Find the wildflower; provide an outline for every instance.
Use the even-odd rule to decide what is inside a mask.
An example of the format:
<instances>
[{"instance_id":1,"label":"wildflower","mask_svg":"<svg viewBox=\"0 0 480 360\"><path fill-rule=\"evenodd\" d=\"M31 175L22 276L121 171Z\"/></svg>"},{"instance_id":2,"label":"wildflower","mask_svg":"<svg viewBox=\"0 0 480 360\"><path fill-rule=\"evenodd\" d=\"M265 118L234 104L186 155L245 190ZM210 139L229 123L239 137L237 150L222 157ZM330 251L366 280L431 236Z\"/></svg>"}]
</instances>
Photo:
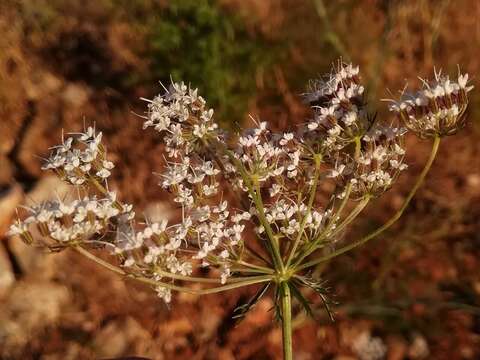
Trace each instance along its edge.
<instances>
[{"instance_id":1,"label":"wildflower","mask_svg":"<svg viewBox=\"0 0 480 360\"><path fill-rule=\"evenodd\" d=\"M52 249L74 248L81 253L93 244L108 249L121 266L107 265L116 272L149 283L165 302L171 302L173 289L199 293L222 291L252 284L267 283L256 296L262 296L273 282L278 299L282 300L281 312L290 311L289 291L305 305L300 286L308 286L320 295L328 312L330 307L322 283L305 275L305 270L364 243L389 227L401 215L432 163L438 147L439 136L450 135L463 125L470 87L467 75L459 75L456 83L439 73L417 93L392 104L391 108L405 124L405 129L393 121L380 121L368 114L358 67L340 62L327 77L314 82L305 97L313 114L296 132L274 132L265 122L252 119L255 125L228 141L215 122L214 113L196 90L182 83L173 83L165 93L149 100L143 126L157 131L164 142L166 155L163 169L158 173L160 186L169 192L179 211L178 221L151 222L138 217L130 204L121 203L115 192L108 191L107 181L114 168L101 141L103 136L90 126L83 133L73 134L53 149L43 169L53 171L69 184L83 187L76 192L83 195L69 202L58 199L26 208L27 217L12 224L9 235L19 235L27 242L33 242L32 230L36 228L41 235L41 244ZM400 210L384 225L365 237L344 246L338 241L342 232L360 213L372 197L378 197L391 188L402 172L406 171L404 137L408 129L423 137L435 136L432 152L426 166ZM385 355L383 341L366 333L354 341L353 349L361 359L378 359ZM201 279L193 275L197 268L216 267L218 279ZM209 289L184 288L182 282L216 283L220 286ZM333 189L325 202L323 194L329 187ZM359 201L347 214L351 200ZM105 260L97 261L105 267Z\"/></svg>"},{"instance_id":2,"label":"wildflower","mask_svg":"<svg viewBox=\"0 0 480 360\"><path fill-rule=\"evenodd\" d=\"M197 90L188 87L183 83L173 83L165 95L158 96L151 100L143 99L148 102L148 112L143 126L144 128L152 127L157 131L162 134L166 146L166 150L169 157L176 158L180 154L188 155L197 147L202 145L204 141L208 142L210 138L217 140L221 139L218 130L218 126L213 120L213 109L208 109L204 99L199 95Z\"/></svg>"},{"instance_id":3,"label":"wildflower","mask_svg":"<svg viewBox=\"0 0 480 360\"><path fill-rule=\"evenodd\" d=\"M117 216L126 214L121 212L110 198L98 198L95 196L76 200L70 203L67 203L59 200L55 201L49 201L41 204L26 208L29 214L26 220L22 221L18 220L12 226L10 232L13 235L28 235L31 227L35 226L41 234L54 243L62 245L74 241L87 240L95 234L101 233L110 226L118 222Z\"/></svg>"},{"instance_id":4,"label":"wildflower","mask_svg":"<svg viewBox=\"0 0 480 360\"><path fill-rule=\"evenodd\" d=\"M348 166L352 171L342 178L346 181L350 181L352 188L351 193L354 198L361 198L367 194L371 196L379 196L391 187L402 171L406 170L408 166L404 162L405 151L403 147L403 137L405 133L405 129L387 127L379 125L373 128L366 134L362 137L358 157L351 162Z\"/></svg>"}]
</instances>

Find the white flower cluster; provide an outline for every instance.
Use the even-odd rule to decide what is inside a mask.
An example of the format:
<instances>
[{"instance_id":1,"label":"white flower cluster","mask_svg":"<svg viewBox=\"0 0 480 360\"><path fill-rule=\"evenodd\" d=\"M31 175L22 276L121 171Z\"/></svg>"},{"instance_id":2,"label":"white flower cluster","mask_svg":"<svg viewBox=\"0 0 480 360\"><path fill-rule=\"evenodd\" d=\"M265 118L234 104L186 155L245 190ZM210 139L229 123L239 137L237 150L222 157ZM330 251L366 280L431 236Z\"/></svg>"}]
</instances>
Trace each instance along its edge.
<instances>
[{"instance_id":1,"label":"white flower cluster","mask_svg":"<svg viewBox=\"0 0 480 360\"><path fill-rule=\"evenodd\" d=\"M187 157L183 157L180 162L167 162L166 171L161 174L161 180L160 184L164 189L168 189L176 195L174 201L187 208L195 207L195 199L204 199L216 195L219 190L219 184L217 178L220 171L211 161L204 161L197 159L196 164L191 164L191 158Z\"/></svg>"},{"instance_id":2,"label":"white flower cluster","mask_svg":"<svg viewBox=\"0 0 480 360\"><path fill-rule=\"evenodd\" d=\"M151 127L163 135L167 153L169 157L175 158L181 155L189 155L192 151L196 149L198 144L204 142L208 142L210 138L218 139L218 125L213 120L213 109L207 109L205 100L198 94L198 90L189 88L183 83L172 83L166 94L157 96L152 100L144 99L149 102L146 120L143 125L144 129Z\"/></svg>"},{"instance_id":3,"label":"white flower cluster","mask_svg":"<svg viewBox=\"0 0 480 360\"><path fill-rule=\"evenodd\" d=\"M32 226L36 226L39 232L45 237L49 238L57 245L64 245L74 242L80 242L84 240L92 238L95 234L104 234L109 227L122 221L119 219L129 213L130 209L119 206L115 199L115 193L109 193L109 196L104 198L97 198L96 196L88 197L70 202L65 202L60 200L54 201L48 201L36 206L30 207L25 207L28 211L29 215L24 221L18 221L12 225L9 234L12 235L19 235L27 239L33 238L30 232Z\"/></svg>"},{"instance_id":4,"label":"white flower cluster","mask_svg":"<svg viewBox=\"0 0 480 360\"><path fill-rule=\"evenodd\" d=\"M255 175L259 182L263 183L270 179L275 181L276 185L272 188L271 193L273 197L280 188L280 184L285 182L285 179L295 179L299 173L300 169L299 165L302 152L293 133L273 134L268 130L266 122L260 122L257 127L246 131L239 137L237 146L234 153L235 158L240 161L247 174ZM232 172L236 172L235 168L233 168ZM241 185L243 183L240 178Z\"/></svg>"},{"instance_id":5,"label":"white flower cluster","mask_svg":"<svg viewBox=\"0 0 480 360\"><path fill-rule=\"evenodd\" d=\"M403 162L405 151L397 140L397 137L404 135L401 129L396 128L393 130L399 130L392 132L391 129L386 129L393 134L390 137L381 129L376 129L373 136L367 135L363 137L365 148L357 160L358 165L351 180L353 186L352 193L363 194L379 195L389 189L395 179L399 176L400 172L406 170L408 166Z\"/></svg>"},{"instance_id":6,"label":"white flower cluster","mask_svg":"<svg viewBox=\"0 0 480 360\"><path fill-rule=\"evenodd\" d=\"M59 176L62 179L73 185L82 185L91 179L103 181L107 179L111 174L110 170L114 168L114 164L106 159L106 152L103 146L101 145L102 133L95 134L95 128L89 127L84 133L70 134L73 137L69 137L60 145L55 147L41 170L54 170Z\"/></svg>"},{"instance_id":7,"label":"white flower cluster","mask_svg":"<svg viewBox=\"0 0 480 360\"><path fill-rule=\"evenodd\" d=\"M181 244L186 244L190 253L194 253L191 259L201 259L204 265L211 263L221 266L222 270L221 281L225 282L227 277L230 273L229 258L231 253L235 253L235 247L240 244L241 236L245 228L242 222L249 219L248 212L236 212L230 209L228 201L224 200L217 204L215 200L219 192L219 183L218 176L220 172L214 162L197 157L193 159L183 154L180 162L167 162L166 170L161 176L161 186L174 194L174 201L182 206L183 219L182 223L173 227L173 231L167 232L172 250L177 250Z\"/></svg>"},{"instance_id":8,"label":"white flower cluster","mask_svg":"<svg viewBox=\"0 0 480 360\"><path fill-rule=\"evenodd\" d=\"M298 204L290 200L285 199L281 199L266 207L265 208L265 214L268 222L276 233L287 239L295 240L301 230L302 221L306 221L303 228L304 235L309 238L316 238L320 232L324 227L329 215L329 211L325 212L312 209L308 212L308 206L303 203ZM257 229L257 233L262 234L265 229L261 224Z\"/></svg>"},{"instance_id":9,"label":"white flower cluster","mask_svg":"<svg viewBox=\"0 0 480 360\"><path fill-rule=\"evenodd\" d=\"M456 82L450 80L449 76L445 76L440 73L435 73L435 77L434 81L428 82L423 79L423 88L414 94L403 94L402 98L399 102L393 101L390 106L390 110L398 114L407 127L422 137L430 137L436 135L443 136L455 134L464 124L464 116L468 103L468 94L474 87L468 84L468 74L459 74Z\"/></svg>"},{"instance_id":10,"label":"white flower cluster","mask_svg":"<svg viewBox=\"0 0 480 360\"><path fill-rule=\"evenodd\" d=\"M168 158L164 172L160 174L160 186L174 194L174 201L182 207L182 222L168 227L155 227L162 230L160 234L156 234L150 226L145 229L149 235L161 237L153 241L151 236L145 236L145 230L139 233L124 231L128 235L124 251L143 249L144 255L142 259L133 264L128 260L127 265L141 266L147 263L156 279L160 279L161 275L156 274L155 269L189 276L195 263L200 261L203 266L214 265L221 268L221 282L225 283L230 273L230 257L236 253L236 248L241 245L242 235L245 228L244 222L250 218L250 213L232 210L227 200L217 201L220 183L218 177L221 171L216 163L199 155L202 149L213 140L220 141L217 124L212 120L213 110L207 109L204 99L197 94L197 89L188 88L184 83L173 83L166 94L158 96L149 102L147 115L144 128L152 127L163 135ZM170 290L159 287L156 292L167 302L170 298Z\"/></svg>"},{"instance_id":11,"label":"white flower cluster","mask_svg":"<svg viewBox=\"0 0 480 360\"><path fill-rule=\"evenodd\" d=\"M161 280L165 273L186 275L191 275L195 265L199 260L203 266L215 265L221 268L221 283L225 283L231 272L229 257L236 254L236 249L242 240L242 233L245 227L242 223L250 218L250 214L246 212L231 214L227 208L228 204L225 200L217 206L205 205L201 207L193 207L189 216L185 216L180 223L167 226L167 221L156 223L148 223L144 229L136 231L134 225L123 222L126 226L117 228L116 252L125 256L124 266L150 274L157 281ZM158 287L157 292L167 303L171 297L169 289Z\"/></svg>"},{"instance_id":12,"label":"white flower cluster","mask_svg":"<svg viewBox=\"0 0 480 360\"><path fill-rule=\"evenodd\" d=\"M369 116L366 110L366 101L363 96L364 88L360 83L359 68L349 64L340 63L327 79L314 83L312 92L304 95L314 110L315 118L305 125L303 142L306 149L312 149L322 155L324 160L332 166L325 177L336 179L341 188L338 195L341 199L346 193L346 186L350 183L352 197L359 199L368 194L377 196L389 189L401 171L406 169L403 159L405 152L401 144L405 130L391 125L380 125L373 122L373 117Z\"/></svg>"},{"instance_id":13,"label":"white flower cluster","mask_svg":"<svg viewBox=\"0 0 480 360\"><path fill-rule=\"evenodd\" d=\"M311 143L317 143L324 152L336 151L340 150L353 141L355 137L363 134L369 126L370 122L365 107L364 88L359 82L359 68L348 64L339 63L337 69L334 70L326 80L320 80L313 83L313 88L311 92L305 95L305 98L310 104L314 110L314 118L309 122L304 130L306 139Z\"/></svg>"},{"instance_id":14,"label":"white flower cluster","mask_svg":"<svg viewBox=\"0 0 480 360\"><path fill-rule=\"evenodd\" d=\"M357 156L352 157L348 155L341 160L337 160L337 165L328 176L340 179L345 186L349 181L351 185L351 197L359 199L366 195L375 196L379 196L391 187L402 171L406 170L408 167L404 162L405 150L402 145L402 138L407 130L401 128L391 127L375 126L361 138L359 151Z\"/></svg>"}]
</instances>

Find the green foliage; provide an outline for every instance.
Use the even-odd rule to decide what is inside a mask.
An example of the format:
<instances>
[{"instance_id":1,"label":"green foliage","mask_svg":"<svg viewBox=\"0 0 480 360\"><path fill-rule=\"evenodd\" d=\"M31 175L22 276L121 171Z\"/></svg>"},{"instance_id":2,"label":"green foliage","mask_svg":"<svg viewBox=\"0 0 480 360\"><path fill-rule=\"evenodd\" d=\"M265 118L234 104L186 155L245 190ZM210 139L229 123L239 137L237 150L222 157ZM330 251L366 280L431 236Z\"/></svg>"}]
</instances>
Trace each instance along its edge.
<instances>
[{"instance_id":1,"label":"green foliage","mask_svg":"<svg viewBox=\"0 0 480 360\"><path fill-rule=\"evenodd\" d=\"M19 2L15 7L22 19L23 26L29 34L30 45L44 55L49 63L62 64L57 70L68 78L81 78L86 82L97 87L109 87L125 92L139 85L148 87L160 81L168 85L171 78L176 81L184 81L198 88L202 95L217 112L217 120L232 123L241 121L248 107L248 101L255 97L257 70L270 64L278 51L272 51L272 45L251 26L247 28L244 19L223 7L218 0L170 0L164 3L151 0L125 1L119 0L99 0L93 3L83 4L58 0L41 0L33 2ZM124 65L118 48L113 48L106 28L116 25L127 26L133 39L137 39L136 44L124 43L137 59L135 64ZM95 70L90 77L85 75L86 68ZM74 27L68 24L80 24Z\"/></svg>"},{"instance_id":2,"label":"green foliage","mask_svg":"<svg viewBox=\"0 0 480 360\"><path fill-rule=\"evenodd\" d=\"M247 102L255 91L255 70L266 65L272 58L266 44L255 35L248 32L240 18L221 9L217 1L207 0L172 0L162 12L160 17L150 25L149 41L152 77L167 84L170 82L170 76L176 81L183 80L198 88L201 94L209 101L209 105L220 112L218 120L222 119L230 122L240 120L245 110Z\"/></svg>"}]
</instances>

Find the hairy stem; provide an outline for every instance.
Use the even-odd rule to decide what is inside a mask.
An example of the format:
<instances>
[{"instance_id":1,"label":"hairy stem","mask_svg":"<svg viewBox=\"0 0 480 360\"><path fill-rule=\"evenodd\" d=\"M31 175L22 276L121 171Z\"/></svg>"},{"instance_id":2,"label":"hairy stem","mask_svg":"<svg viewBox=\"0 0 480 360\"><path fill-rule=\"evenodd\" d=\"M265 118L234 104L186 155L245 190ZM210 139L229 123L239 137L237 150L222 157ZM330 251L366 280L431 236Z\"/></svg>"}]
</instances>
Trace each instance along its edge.
<instances>
[{"instance_id":1,"label":"hairy stem","mask_svg":"<svg viewBox=\"0 0 480 360\"><path fill-rule=\"evenodd\" d=\"M316 265L331 259L364 244L381 233L389 228L400 218L412 199L416 192L423 182L433 163L439 148L440 141L440 137L436 136L433 143L430 155L423 169L400 209L383 225L371 233L360 239L333 252L329 254L306 263L298 267L297 270L302 270Z\"/></svg>"}]
</instances>

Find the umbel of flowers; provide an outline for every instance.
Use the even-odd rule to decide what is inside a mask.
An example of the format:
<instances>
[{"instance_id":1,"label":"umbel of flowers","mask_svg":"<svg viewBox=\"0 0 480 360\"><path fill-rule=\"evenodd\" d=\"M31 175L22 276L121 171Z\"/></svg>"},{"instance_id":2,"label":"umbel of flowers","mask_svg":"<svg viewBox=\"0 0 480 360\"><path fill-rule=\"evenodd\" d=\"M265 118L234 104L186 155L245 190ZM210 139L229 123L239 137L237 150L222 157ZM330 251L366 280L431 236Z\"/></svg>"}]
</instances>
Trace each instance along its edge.
<instances>
[{"instance_id":1,"label":"umbel of flowers","mask_svg":"<svg viewBox=\"0 0 480 360\"><path fill-rule=\"evenodd\" d=\"M292 359L291 301L294 297L309 311L309 303L302 295L303 288L309 287L317 293L331 316L329 303L323 281L307 275L310 268L363 244L389 227L400 217L432 165L441 137L453 134L464 125L469 91L468 76L459 74L457 82L437 73L433 82L423 81L424 88L413 94L404 93L398 102L392 101L390 109L398 115L396 119L381 122L368 113L358 67L339 62L325 78L314 81L304 97L313 113L303 125L285 132L271 132L266 122L255 121L255 126L238 134L225 134L214 121L214 113L197 91L181 83L173 83L165 93L148 101L143 127L156 131L165 145L165 165L158 176L159 186L171 194L172 202L179 210L178 222L154 221L136 216L132 206L121 201L115 192L109 190L108 183L114 164L108 160L101 133L90 127L83 133L72 134L53 149L43 169L53 171L63 180L77 188L78 198L68 201L60 199L25 208L28 214L11 225L10 235L19 235L26 241L57 251L70 248L123 276L141 281L153 287L164 301L171 302L172 290L200 294L215 293L260 283L259 290L252 300L237 310L240 317L271 289L282 326L285 359ZM399 175L407 169L403 138L409 129L422 138L434 138L431 155L400 210L380 228L362 238L348 242L341 241L341 235L371 201L392 187ZM328 198L319 196L320 185L331 181L333 190ZM198 268L212 267L214 276L198 276ZM108 260L93 255L92 249L105 249ZM202 284L202 289L189 287L191 283Z\"/></svg>"}]
</instances>

